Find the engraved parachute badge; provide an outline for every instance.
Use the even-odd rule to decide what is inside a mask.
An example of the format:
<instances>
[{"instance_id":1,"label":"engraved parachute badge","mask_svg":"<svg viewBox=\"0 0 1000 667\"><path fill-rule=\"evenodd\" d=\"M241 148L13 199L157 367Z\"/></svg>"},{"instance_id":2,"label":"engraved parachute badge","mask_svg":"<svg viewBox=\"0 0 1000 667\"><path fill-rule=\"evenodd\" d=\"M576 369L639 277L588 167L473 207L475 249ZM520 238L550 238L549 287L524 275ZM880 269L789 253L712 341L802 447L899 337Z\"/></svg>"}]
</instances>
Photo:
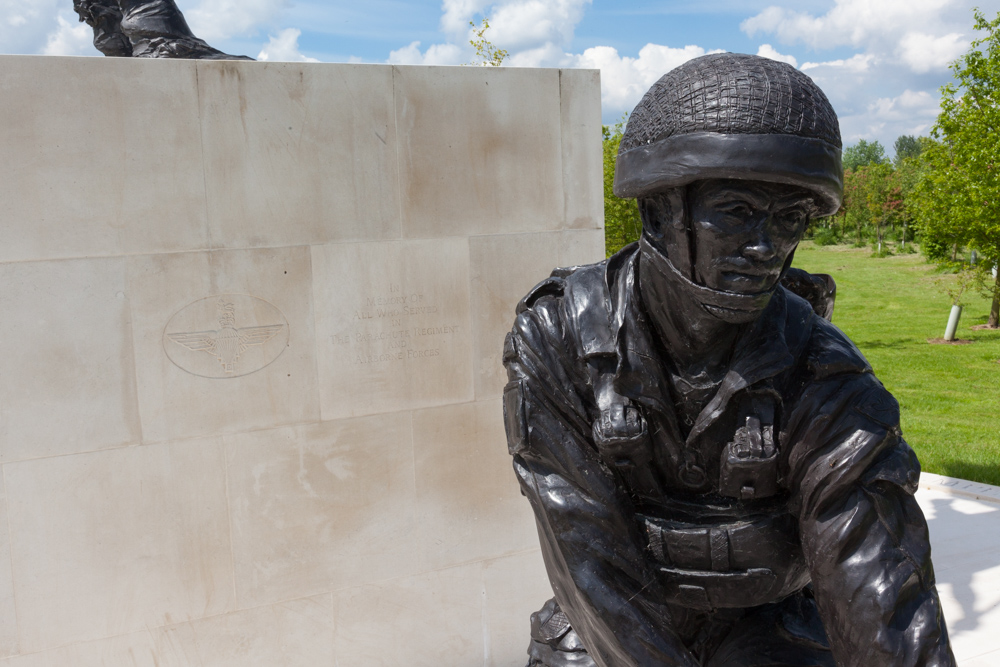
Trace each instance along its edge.
<instances>
[{"instance_id":1,"label":"engraved parachute badge","mask_svg":"<svg viewBox=\"0 0 1000 667\"><path fill-rule=\"evenodd\" d=\"M222 379L239 377L259 371L277 359L288 345L288 322L279 309L266 301L253 296L227 294L198 300L179 311L171 318L164 330L163 345L168 358L182 370L197 376Z\"/></svg>"}]
</instances>

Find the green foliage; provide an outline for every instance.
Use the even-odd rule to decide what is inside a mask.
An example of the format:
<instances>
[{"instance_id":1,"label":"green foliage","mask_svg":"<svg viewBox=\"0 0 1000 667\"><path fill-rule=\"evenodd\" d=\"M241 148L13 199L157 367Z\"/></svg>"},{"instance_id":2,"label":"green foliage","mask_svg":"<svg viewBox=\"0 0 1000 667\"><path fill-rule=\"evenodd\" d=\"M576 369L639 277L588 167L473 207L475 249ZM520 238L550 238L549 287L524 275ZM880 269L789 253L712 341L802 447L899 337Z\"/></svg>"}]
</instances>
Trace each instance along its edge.
<instances>
[{"instance_id":1,"label":"green foliage","mask_svg":"<svg viewBox=\"0 0 1000 667\"><path fill-rule=\"evenodd\" d=\"M813 229L812 237L812 241L819 246L827 246L834 245L840 242L840 237L832 226L818 226Z\"/></svg>"},{"instance_id":2,"label":"green foliage","mask_svg":"<svg viewBox=\"0 0 1000 667\"><path fill-rule=\"evenodd\" d=\"M497 47L485 37L485 34L490 27L487 17L483 17L481 25L477 26L475 22L471 21L468 23L472 28L476 38L469 41L476 51L477 60L470 64L476 65L489 66L500 66L509 55L508 51Z\"/></svg>"},{"instance_id":3,"label":"green foliage","mask_svg":"<svg viewBox=\"0 0 1000 667\"><path fill-rule=\"evenodd\" d=\"M960 269L953 275L941 276L934 281L937 289L948 296L953 306L966 306L968 301L964 298L969 289L976 284L976 279L975 272L966 267Z\"/></svg>"},{"instance_id":4,"label":"green foliage","mask_svg":"<svg viewBox=\"0 0 1000 667\"><path fill-rule=\"evenodd\" d=\"M922 151L923 146L920 140L912 135L902 135L895 140L894 145L894 151L895 155L893 161L894 164L898 169L904 160L918 157Z\"/></svg>"},{"instance_id":5,"label":"green foliage","mask_svg":"<svg viewBox=\"0 0 1000 667\"><path fill-rule=\"evenodd\" d=\"M931 241L928 247L928 257L939 262L954 262L960 246L977 249L983 260L977 267L977 286L994 299L989 322L992 327L1000 324L1000 279L994 280L989 272L1000 260L1000 145L995 138L1000 127L1000 14L990 22L977 8L974 12L976 30L984 34L973 42L969 51L950 66L956 81L942 87L941 113L932 133L941 141L926 148L920 157L926 165L914 191L920 206L920 224L923 236ZM950 257L940 251L950 246L953 250Z\"/></svg>"},{"instance_id":6,"label":"green foliage","mask_svg":"<svg viewBox=\"0 0 1000 667\"><path fill-rule=\"evenodd\" d=\"M951 305L949 296L933 287L936 278L941 277L943 282L957 283L958 275L942 274L918 255L899 254L882 259L870 259L868 250L853 250L843 246L820 248L808 242L797 250L794 265L809 271L832 274L837 283L837 298L833 321L857 344L883 383L900 402L903 436L916 452L925 471L1000 485L1000 450L997 446L997 416L1000 412L1000 390L996 381L1000 372L1000 331L970 329L986 321L991 302L970 290L961 297L965 307L957 338L975 341L970 345L931 345L926 341L943 336Z\"/></svg>"},{"instance_id":7,"label":"green foliage","mask_svg":"<svg viewBox=\"0 0 1000 667\"><path fill-rule=\"evenodd\" d=\"M877 248L885 245L886 227L895 230L896 226L905 223L906 210L903 197L903 190L899 172L888 163L873 163L845 172L845 181L843 211L844 224L853 228L854 243L858 246L864 246L866 239L871 239L881 257L883 248Z\"/></svg>"},{"instance_id":8,"label":"green foliage","mask_svg":"<svg viewBox=\"0 0 1000 667\"><path fill-rule=\"evenodd\" d=\"M620 199L613 194L613 184L616 160L626 121L624 117L613 126L603 126L603 156L606 256L610 256L626 245L638 240L641 232L641 221L636 199Z\"/></svg>"},{"instance_id":9,"label":"green foliage","mask_svg":"<svg viewBox=\"0 0 1000 667\"><path fill-rule=\"evenodd\" d=\"M887 163L884 147L877 141L869 142L863 139L856 144L848 147L843 150L843 165L845 170L855 170L861 167L871 165Z\"/></svg>"},{"instance_id":10,"label":"green foliage","mask_svg":"<svg viewBox=\"0 0 1000 667\"><path fill-rule=\"evenodd\" d=\"M952 156L947 146L937 141L926 146L920 158L923 166L911 196L911 205L915 210L916 222L920 228L922 250L929 260L942 265L957 261L958 250L966 244L966 223L962 203L967 197L964 180L952 162Z\"/></svg>"}]
</instances>

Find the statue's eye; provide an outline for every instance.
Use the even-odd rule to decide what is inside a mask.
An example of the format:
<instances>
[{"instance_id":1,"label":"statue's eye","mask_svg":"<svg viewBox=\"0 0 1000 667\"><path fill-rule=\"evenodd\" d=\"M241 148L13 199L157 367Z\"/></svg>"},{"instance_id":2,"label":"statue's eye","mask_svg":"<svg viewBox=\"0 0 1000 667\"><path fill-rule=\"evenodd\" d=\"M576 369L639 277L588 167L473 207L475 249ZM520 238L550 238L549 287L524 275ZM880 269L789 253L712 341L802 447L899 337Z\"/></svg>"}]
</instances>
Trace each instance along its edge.
<instances>
[{"instance_id":1,"label":"statue's eye","mask_svg":"<svg viewBox=\"0 0 1000 667\"><path fill-rule=\"evenodd\" d=\"M753 214L754 210L750 205L744 202L730 202L720 206L720 210L725 214L741 218L748 218Z\"/></svg>"},{"instance_id":2,"label":"statue's eye","mask_svg":"<svg viewBox=\"0 0 1000 667\"><path fill-rule=\"evenodd\" d=\"M782 211L777 214L776 217L779 223L788 227L795 227L806 222L808 216L804 210L800 209L789 209L791 210Z\"/></svg>"}]
</instances>

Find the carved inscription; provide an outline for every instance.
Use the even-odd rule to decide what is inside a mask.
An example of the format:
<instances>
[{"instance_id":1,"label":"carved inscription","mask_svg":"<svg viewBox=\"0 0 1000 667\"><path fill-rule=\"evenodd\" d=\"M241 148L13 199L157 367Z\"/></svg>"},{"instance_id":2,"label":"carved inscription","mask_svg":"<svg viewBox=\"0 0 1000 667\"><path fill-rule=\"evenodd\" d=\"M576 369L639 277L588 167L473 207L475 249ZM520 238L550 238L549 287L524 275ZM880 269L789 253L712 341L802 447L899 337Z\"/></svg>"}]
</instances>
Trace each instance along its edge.
<instances>
[{"instance_id":1,"label":"carved inscription","mask_svg":"<svg viewBox=\"0 0 1000 667\"><path fill-rule=\"evenodd\" d=\"M200 299L182 309L171 318L164 330L163 345L168 358L182 370L197 376L222 379L244 376L262 369L275 360L288 345L288 326L286 318L275 306L261 299L247 295L227 294Z\"/></svg>"},{"instance_id":2,"label":"carved inscription","mask_svg":"<svg viewBox=\"0 0 1000 667\"><path fill-rule=\"evenodd\" d=\"M389 284L389 293L361 296L351 314L349 326L329 338L330 343L350 355L350 360L353 365L396 364L410 360L440 357L447 353L453 337L463 333L461 326L444 315L442 308L418 291L407 290L402 284Z\"/></svg>"}]
</instances>

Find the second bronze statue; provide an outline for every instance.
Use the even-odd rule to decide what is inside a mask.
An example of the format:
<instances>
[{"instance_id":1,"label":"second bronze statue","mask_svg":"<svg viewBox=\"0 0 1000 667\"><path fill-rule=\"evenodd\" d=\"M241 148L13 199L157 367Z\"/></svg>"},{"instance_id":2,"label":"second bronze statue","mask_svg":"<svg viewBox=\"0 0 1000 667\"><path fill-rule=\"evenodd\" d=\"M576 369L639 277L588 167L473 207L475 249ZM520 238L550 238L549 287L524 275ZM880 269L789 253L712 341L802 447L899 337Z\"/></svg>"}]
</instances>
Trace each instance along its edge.
<instances>
[{"instance_id":1,"label":"second bronze statue","mask_svg":"<svg viewBox=\"0 0 1000 667\"><path fill-rule=\"evenodd\" d=\"M82 21L94 28L94 46L106 56L121 57L238 60L253 60L245 56L233 56L213 48L192 33L182 13L173 0L74 0L74 9Z\"/></svg>"}]
</instances>

